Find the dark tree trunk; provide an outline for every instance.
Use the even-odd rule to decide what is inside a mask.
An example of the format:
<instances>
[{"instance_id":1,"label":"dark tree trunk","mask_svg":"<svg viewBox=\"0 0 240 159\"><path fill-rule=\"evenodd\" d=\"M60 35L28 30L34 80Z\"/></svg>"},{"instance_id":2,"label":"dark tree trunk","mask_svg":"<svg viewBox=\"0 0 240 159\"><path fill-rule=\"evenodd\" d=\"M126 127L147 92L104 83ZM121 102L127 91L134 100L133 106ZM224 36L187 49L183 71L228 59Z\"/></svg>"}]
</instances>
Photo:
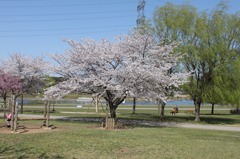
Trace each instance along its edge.
<instances>
[{"instance_id":1,"label":"dark tree trunk","mask_svg":"<svg viewBox=\"0 0 240 159\"><path fill-rule=\"evenodd\" d=\"M110 112L110 117L112 118L116 118L116 110L118 106L119 105L114 105L113 103L108 101L108 104Z\"/></svg>"},{"instance_id":2,"label":"dark tree trunk","mask_svg":"<svg viewBox=\"0 0 240 159\"><path fill-rule=\"evenodd\" d=\"M7 109L6 104L6 98L8 97L5 96L3 97L4 101L4 120L6 117L6 107Z\"/></svg>"},{"instance_id":3,"label":"dark tree trunk","mask_svg":"<svg viewBox=\"0 0 240 159\"><path fill-rule=\"evenodd\" d=\"M110 92L112 91L107 90L106 92L106 96L104 97L107 102L108 105L110 110L110 114L111 118L116 118L116 110L118 106L118 105L122 103L126 97L126 96L119 97L119 98L114 96L116 95Z\"/></svg>"},{"instance_id":4,"label":"dark tree trunk","mask_svg":"<svg viewBox=\"0 0 240 159\"><path fill-rule=\"evenodd\" d=\"M215 114L214 113L214 103L212 103L211 111L211 115Z\"/></svg>"},{"instance_id":5,"label":"dark tree trunk","mask_svg":"<svg viewBox=\"0 0 240 159\"><path fill-rule=\"evenodd\" d=\"M21 94L21 114L23 114L23 94Z\"/></svg>"},{"instance_id":6,"label":"dark tree trunk","mask_svg":"<svg viewBox=\"0 0 240 159\"><path fill-rule=\"evenodd\" d=\"M11 131L14 131L14 129L15 125L14 127L15 121L14 123L15 119L16 115L15 117L16 105L16 96L13 94L11 98L11 108L12 106L11 111L12 111L11 114L12 112L11 121Z\"/></svg>"},{"instance_id":7,"label":"dark tree trunk","mask_svg":"<svg viewBox=\"0 0 240 159\"><path fill-rule=\"evenodd\" d=\"M195 107L195 121L200 121L200 110L201 102L197 101L194 101Z\"/></svg>"},{"instance_id":8,"label":"dark tree trunk","mask_svg":"<svg viewBox=\"0 0 240 159\"><path fill-rule=\"evenodd\" d=\"M164 119L164 111L166 103L165 102L161 102L160 116L160 121L163 121Z\"/></svg>"},{"instance_id":9,"label":"dark tree trunk","mask_svg":"<svg viewBox=\"0 0 240 159\"><path fill-rule=\"evenodd\" d=\"M55 101L52 101L52 106L53 106L52 110L54 113L55 109Z\"/></svg>"},{"instance_id":10,"label":"dark tree trunk","mask_svg":"<svg viewBox=\"0 0 240 159\"><path fill-rule=\"evenodd\" d=\"M131 113L135 114L136 106L136 98L134 96L133 101L133 112Z\"/></svg>"},{"instance_id":11,"label":"dark tree trunk","mask_svg":"<svg viewBox=\"0 0 240 159\"><path fill-rule=\"evenodd\" d=\"M237 105L236 112L238 114L240 114L240 110L238 106Z\"/></svg>"},{"instance_id":12,"label":"dark tree trunk","mask_svg":"<svg viewBox=\"0 0 240 159\"><path fill-rule=\"evenodd\" d=\"M110 117L112 118L116 118L116 109L110 107Z\"/></svg>"}]
</instances>

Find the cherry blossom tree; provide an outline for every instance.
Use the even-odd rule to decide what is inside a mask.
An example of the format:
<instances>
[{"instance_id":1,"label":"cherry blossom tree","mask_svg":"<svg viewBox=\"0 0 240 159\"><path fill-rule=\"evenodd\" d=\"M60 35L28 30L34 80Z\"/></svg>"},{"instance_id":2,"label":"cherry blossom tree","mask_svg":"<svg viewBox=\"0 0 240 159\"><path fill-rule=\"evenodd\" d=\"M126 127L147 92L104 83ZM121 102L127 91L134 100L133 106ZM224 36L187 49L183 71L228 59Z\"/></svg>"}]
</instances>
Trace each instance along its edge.
<instances>
[{"instance_id":1,"label":"cherry blossom tree","mask_svg":"<svg viewBox=\"0 0 240 159\"><path fill-rule=\"evenodd\" d=\"M143 98L151 100L160 100L164 102L166 101L166 92L169 92L170 88L176 87L186 81L187 73L174 73L170 74L169 71L176 63L181 56L175 52L173 55L173 49L177 46L174 43L169 45L161 46L157 43L151 35L146 33L144 34L136 30L128 35L118 37L116 41L112 42L107 40L96 41L89 39L85 39L80 41L66 40L72 49L66 50L64 54L56 54L51 57L56 61L57 65L53 66L53 71L63 76L66 80L48 89L45 93L45 98L59 98L73 91L78 91L91 94L96 94L104 98L110 109L111 118L116 118L116 109L124 100L127 96L131 96Z\"/></svg>"},{"instance_id":2,"label":"cherry blossom tree","mask_svg":"<svg viewBox=\"0 0 240 159\"><path fill-rule=\"evenodd\" d=\"M43 78L47 71L48 64L44 59L43 57L31 58L33 57L28 57L18 53L16 53L10 55L9 59L7 59L3 61L1 61L1 69L5 72L7 72L14 76L16 76L20 78L22 87L21 91L17 92L15 97L17 98L25 92L28 92L34 89L36 89L40 87L42 82L44 78ZM21 112L23 109L23 105L21 105Z\"/></svg>"},{"instance_id":3,"label":"cherry blossom tree","mask_svg":"<svg viewBox=\"0 0 240 159\"><path fill-rule=\"evenodd\" d=\"M0 93L3 98L4 102L4 119L6 116L6 103L7 95L11 93L13 94L17 94L16 93L21 91L22 87L22 84L20 82L20 78L16 76L14 76L8 73L4 73L4 72L0 70Z\"/></svg>"}]
</instances>

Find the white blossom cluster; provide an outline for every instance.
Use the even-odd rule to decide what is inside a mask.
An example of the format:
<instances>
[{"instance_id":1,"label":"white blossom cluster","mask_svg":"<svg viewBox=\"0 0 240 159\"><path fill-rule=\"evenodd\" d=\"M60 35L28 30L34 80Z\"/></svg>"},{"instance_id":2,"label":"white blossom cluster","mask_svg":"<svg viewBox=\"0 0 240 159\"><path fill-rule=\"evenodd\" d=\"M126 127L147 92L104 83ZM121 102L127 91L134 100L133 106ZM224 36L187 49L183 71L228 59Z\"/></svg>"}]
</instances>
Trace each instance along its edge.
<instances>
[{"instance_id":1,"label":"white blossom cluster","mask_svg":"<svg viewBox=\"0 0 240 159\"><path fill-rule=\"evenodd\" d=\"M33 90L38 89L36 88L41 86L39 84L42 82L43 78L47 71L49 67L48 63L45 61L43 57L39 57L35 58L25 56L19 53L15 53L15 54L10 55L10 58L1 62L1 70L2 70L6 73L10 73L11 75L19 77L21 79L22 89L23 92L28 91L31 89Z\"/></svg>"},{"instance_id":2,"label":"white blossom cluster","mask_svg":"<svg viewBox=\"0 0 240 159\"><path fill-rule=\"evenodd\" d=\"M96 93L105 98L109 98L108 93L114 94L113 99L110 100L122 99L128 96L138 97L153 100L160 100L165 101L167 95L173 87L175 88L184 82L186 82L188 75L187 73L169 73L169 70L173 68L181 57L179 53L173 53L173 50L176 46L176 44L161 46L155 41L151 35L146 33L144 34L138 31L135 31L128 35L118 37L114 42L106 40L96 41L89 39L85 39L80 41L66 40L66 41L71 47L71 49L65 51L64 54L56 54L51 57L58 63L52 67L54 72L65 77L66 80L48 89L45 93L45 98L60 98L66 94L75 90L82 92L93 94Z\"/></svg>"}]
</instances>

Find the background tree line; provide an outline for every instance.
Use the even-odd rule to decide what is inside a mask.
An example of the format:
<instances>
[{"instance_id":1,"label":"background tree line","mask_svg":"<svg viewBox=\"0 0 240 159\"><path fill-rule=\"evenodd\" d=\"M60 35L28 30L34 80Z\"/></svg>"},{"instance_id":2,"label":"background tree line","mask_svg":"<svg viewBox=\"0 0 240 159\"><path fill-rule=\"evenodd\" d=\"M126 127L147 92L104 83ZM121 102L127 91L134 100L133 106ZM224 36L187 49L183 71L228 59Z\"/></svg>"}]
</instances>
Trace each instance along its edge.
<instances>
[{"instance_id":1,"label":"background tree line","mask_svg":"<svg viewBox=\"0 0 240 159\"><path fill-rule=\"evenodd\" d=\"M155 10L152 25L146 24L144 27L153 32L155 36L159 41L163 41L163 45L176 41L180 44L176 50L178 52L187 53L179 64L179 69L183 69L189 71L193 71L190 81L182 87L185 92L190 95L191 98L194 102L195 108L195 120L200 121L200 107L203 102L212 103L212 114L214 109L214 104L229 104L238 106L240 101L239 97L240 89L239 82L240 84L240 69L239 65L240 59L239 60L240 50L240 13L229 13L228 7L226 3L222 2L217 5L215 9L210 12L206 11L198 13L197 8L187 4L175 5L167 2L165 5L160 7Z\"/></svg>"}]
</instances>

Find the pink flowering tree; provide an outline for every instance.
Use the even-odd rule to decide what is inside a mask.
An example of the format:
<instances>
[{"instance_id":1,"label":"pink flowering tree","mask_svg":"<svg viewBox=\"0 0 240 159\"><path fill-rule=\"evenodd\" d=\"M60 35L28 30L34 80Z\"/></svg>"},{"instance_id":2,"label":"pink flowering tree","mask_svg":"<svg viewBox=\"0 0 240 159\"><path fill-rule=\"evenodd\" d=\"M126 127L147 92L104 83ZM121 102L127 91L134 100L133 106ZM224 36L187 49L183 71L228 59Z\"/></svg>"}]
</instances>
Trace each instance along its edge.
<instances>
[{"instance_id":1,"label":"pink flowering tree","mask_svg":"<svg viewBox=\"0 0 240 159\"><path fill-rule=\"evenodd\" d=\"M29 92L37 89L41 87L41 83L42 84L44 79L44 75L47 74L48 63L45 61L43 57L31 58L33 57L28 57L18 53L16 53L10 55L9 59L2 61L1 62L1 69L5 72L7 72L14 76L16 76L20 78L22 90L16 93L16 98L17 98L22 95L23 95L24 92ZM23 106L21 103L21 111L23 110Z\"/></svg>"},{"instance_id":2,"label":"pink flowering tree","mask_svg":"<svg viewBox=\"0 0 240 159\"><path fill-rule=\"evenodd\" d=\"M4 119L6 116L6 100L8 95L11 94L18 94L16 93L21 92L22 86L21 82L19 77L11 75L10 73L5 73L2 71L0 71L0 93L3 98L4 102Z\"/></svg>"},{"instance_id":3,"label":"pink flowering tree","mask_svg":"<svg viewBox=\"0 0 240 159\"><path fill-rule=\"evenodd\" d=\"M173 50L176 45L172 44L164 46L159 45L150 34L143 34L137 31L125 36L119 36L116 41L112 42L107 40L96 41L87 39L79 41L68 40L66 41L71 47L71 49L66 50L64 54L56 54L51 57L56 61L57 65L53 66L52 70L56 73L63 76L66 80L48 89L45 93L45 98L60 98L73 91L78 91L91 94L97 94L105 99L110 109L111 118L116 118L116 110L123 101L128 96L143 98L151 100L160 100L165 102L167 89L177 87L186 81L187 73L175 73L169 74L169 70L175 65L181 56L177 53L173 54Z\"/></svg>"}]
</instances>

